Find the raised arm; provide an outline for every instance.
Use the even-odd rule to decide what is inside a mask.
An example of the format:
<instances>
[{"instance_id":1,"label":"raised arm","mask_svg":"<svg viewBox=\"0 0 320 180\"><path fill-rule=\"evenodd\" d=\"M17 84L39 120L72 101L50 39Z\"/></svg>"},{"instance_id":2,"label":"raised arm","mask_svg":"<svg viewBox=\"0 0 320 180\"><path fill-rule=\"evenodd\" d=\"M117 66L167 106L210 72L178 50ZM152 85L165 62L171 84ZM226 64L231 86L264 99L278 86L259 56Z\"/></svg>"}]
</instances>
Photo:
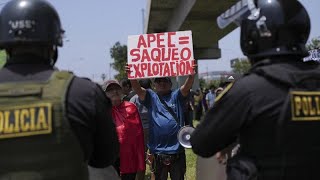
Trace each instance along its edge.
<instances>
[{"instance_id":1,"label":"raised arm","mask_svg":"<svg viewBox=\"0 0 320 180\"><path fill-rule=\"evenodd\" d=\"M136 92L136 93L141 101L144 101L146 96L146 89L145 89L142 87L140 85L137 79L130 79L131 85L134 92ZM125 69L128 75L131 72L129 66L127 65L126 64Z\"/></svg>"},{"instance_id":2,"label":"raised arm","mask_svg":"<svg viewBox=\"0 0 320 180\"><path fill-rule=\"evenodd\" d=\"M188 77L185 82L180 88L181 93L183 96L187 96L190 91L191 87L192 88L194 80L195 72L195 71L197 67L197 65L195 64L193 65L194 73L194 74L188 76Z\"/></svg>"}]
</instances>

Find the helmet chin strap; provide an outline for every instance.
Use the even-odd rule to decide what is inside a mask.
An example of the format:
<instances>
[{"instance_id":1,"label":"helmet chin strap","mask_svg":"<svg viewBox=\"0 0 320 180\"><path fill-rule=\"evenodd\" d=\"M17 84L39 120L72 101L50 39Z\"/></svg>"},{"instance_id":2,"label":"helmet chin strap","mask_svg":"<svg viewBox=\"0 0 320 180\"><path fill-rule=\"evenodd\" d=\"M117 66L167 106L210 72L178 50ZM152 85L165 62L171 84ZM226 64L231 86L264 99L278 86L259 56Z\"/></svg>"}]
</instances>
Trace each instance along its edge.
<instances>
[{"instance_id":1,"label":"helmet chin strap","mask_svg":"<svg viewBox=\"0 0 320 180\"><path fill-rule=\"evenodd\" d=\"M50 63L51 66L54 66L58 58L58 51L57 46L53 46L53 51L50 57L51 60Z\"/></svg>"}]
</instances>

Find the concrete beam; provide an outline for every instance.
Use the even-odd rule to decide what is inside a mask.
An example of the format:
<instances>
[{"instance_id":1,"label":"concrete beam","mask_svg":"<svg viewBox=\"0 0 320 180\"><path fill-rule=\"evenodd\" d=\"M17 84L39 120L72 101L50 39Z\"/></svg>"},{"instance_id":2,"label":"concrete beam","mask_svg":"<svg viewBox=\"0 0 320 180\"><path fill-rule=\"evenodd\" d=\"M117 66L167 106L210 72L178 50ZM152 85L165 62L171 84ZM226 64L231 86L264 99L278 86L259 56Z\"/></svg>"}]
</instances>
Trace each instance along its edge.
<instances>
[{"instance_id":1,"label":"concrete beam","mask_svg":"<svg viewBox=\"0 0 320 180\"><path fill-rule=\"evenodd\" d=\"M194 55L195 59L199 60L204 59L216 59L221 58L221 49L217 47L218 48L196 48L195 46L194 51Z\"/></svg>"},{"instance_id":2,"label":"concrete beam","mask_svg":"<svg viewBox=\"0 0 320 180\"><path fill-rule=\"evenodd\" d=\"M146 11L145 10L144 21L144 33L146 34L148 30L149 23L149 19L151 10L151 1L153 0L147 0Z\"/></svg>"},{"instance_id":3,"label":"concrete beam","mask_svg":"<svg viewBox=\"0 0 320 180\"><path fill-rule=\"evenodd\" d=\"M167 31L178 31L188 15L194 5L196 1L197 0L180 0L179 4L173 11L172 17L168 23Z\"/></svg>"}]
</instances>

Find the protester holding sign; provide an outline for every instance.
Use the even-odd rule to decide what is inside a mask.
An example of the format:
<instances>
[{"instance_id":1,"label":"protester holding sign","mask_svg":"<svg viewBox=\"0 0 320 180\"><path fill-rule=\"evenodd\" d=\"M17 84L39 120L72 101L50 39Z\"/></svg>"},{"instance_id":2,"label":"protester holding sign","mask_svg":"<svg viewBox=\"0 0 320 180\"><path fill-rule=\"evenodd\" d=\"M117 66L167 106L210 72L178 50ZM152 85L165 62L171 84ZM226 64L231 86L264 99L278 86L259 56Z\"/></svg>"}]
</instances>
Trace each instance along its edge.
<instances>
[{"instance_id":1,"label":"protester holding sign","mask_svg":"<svg viewBox=\"0 0 320 180\"><path fill-rule=\"evenodd\" d=\"M180 144L177 138L177 133L186 123L184 120L184 104L187 97L193 84L196 65L194 63L192 42L191 31L185 31L181 32L175 32L129 36L128 41L128 64L126 68L133 89L137 94L141 103L148 108L149 126L149 137L148 148L152 155L151 159L153 159L152 164L154 171L156 180L166 180L169 172L172 180L183 180L186 170L186 159L184 149ZM172 86L171 79L167 76L184 76L189 75L183 86L176 90L171 90ZM154 82L155 90L142 88L138 82L138 78L155 78Z\"/></svg>"},{"instance_id":2,"label":"protester holding sign","mask_svg":"<svg viewBox=\"0 0 320 180\"><path fill-rule=\"evenodd\" d=\"M183 86L176 90L171 90L172 84L170 78L156 78L154 82L155 86L155 91L148 89L147 90L141 87L137 80L131 80L132 87L139 97L139 99L148 109L148 115L150 120L149 129L150 137L148 147L154 157L153 166L154 167L156 180L166 180L168 176L168 172L170 172L170 176L172 180L183 180L186 169L186 161L183 147L178 143L177 134L180 128L185 125L183 114L183 107L185 98L188 94L193 83L194 75L190 75L185 82Z\"/></svg>"}]
</instances>

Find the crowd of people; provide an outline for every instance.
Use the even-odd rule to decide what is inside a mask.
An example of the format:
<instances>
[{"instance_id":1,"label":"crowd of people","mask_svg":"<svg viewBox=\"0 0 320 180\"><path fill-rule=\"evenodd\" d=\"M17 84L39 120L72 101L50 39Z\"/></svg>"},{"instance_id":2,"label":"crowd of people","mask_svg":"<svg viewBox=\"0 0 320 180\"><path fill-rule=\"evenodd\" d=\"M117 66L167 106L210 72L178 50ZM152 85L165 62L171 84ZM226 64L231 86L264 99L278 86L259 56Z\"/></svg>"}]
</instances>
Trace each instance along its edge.
<instances>
[{"instance_id":1,"label":"crowd of people","mask_svg":"<svg viewBox=\"0 0 320 180\"><path fill-rule=\"evenodd\" d=\"M228 84L234 82L234 78L232 75L228 76L226 80L215 81L215 82L219 82L217 86L213 84L209 85L207 89L206 87L201 87L195 90L191 89L187 99L186 100L186 111L190 114L186 115L186 117L191 120L191 124L193 120L198 121L200 121L207 111L213 106L215 99L224 89Z\"/></svg>"},{"instance_id":2,"label":"crowd of people","mask_svg":"<svg viewBox=\"0 0 320 180\"><path fill-rule=\"evenodd\" d=\"M144 157L149 162L151 174L151 179L167 179L168 172L173 179L180 179L184 176L186 169L186 162L184 151L177 139L177 133L180 128L187 125L193 126L193 120L200 120L202 116L206 113L206 110L212 108L215 99L223 90L228 84L234 81L233 77L229 76L227 81L222 81L217 89L214 85L210 86L209 91L200 88L195 91L191 89L192 83L192 77L186 80L185 85L176 90L172 90L172 83L170 78L156 78L152 81L151 79L131 80L126 78L121 80L120 83L116 80L107 80L102 86L113 105L112 114L116 127L120 144L120 153L118 161L114 165L122 179L132 179L143 180L145 177L145 168ZM216 157L222 160L223 154Z\"/></svg>"}]
</instances>

